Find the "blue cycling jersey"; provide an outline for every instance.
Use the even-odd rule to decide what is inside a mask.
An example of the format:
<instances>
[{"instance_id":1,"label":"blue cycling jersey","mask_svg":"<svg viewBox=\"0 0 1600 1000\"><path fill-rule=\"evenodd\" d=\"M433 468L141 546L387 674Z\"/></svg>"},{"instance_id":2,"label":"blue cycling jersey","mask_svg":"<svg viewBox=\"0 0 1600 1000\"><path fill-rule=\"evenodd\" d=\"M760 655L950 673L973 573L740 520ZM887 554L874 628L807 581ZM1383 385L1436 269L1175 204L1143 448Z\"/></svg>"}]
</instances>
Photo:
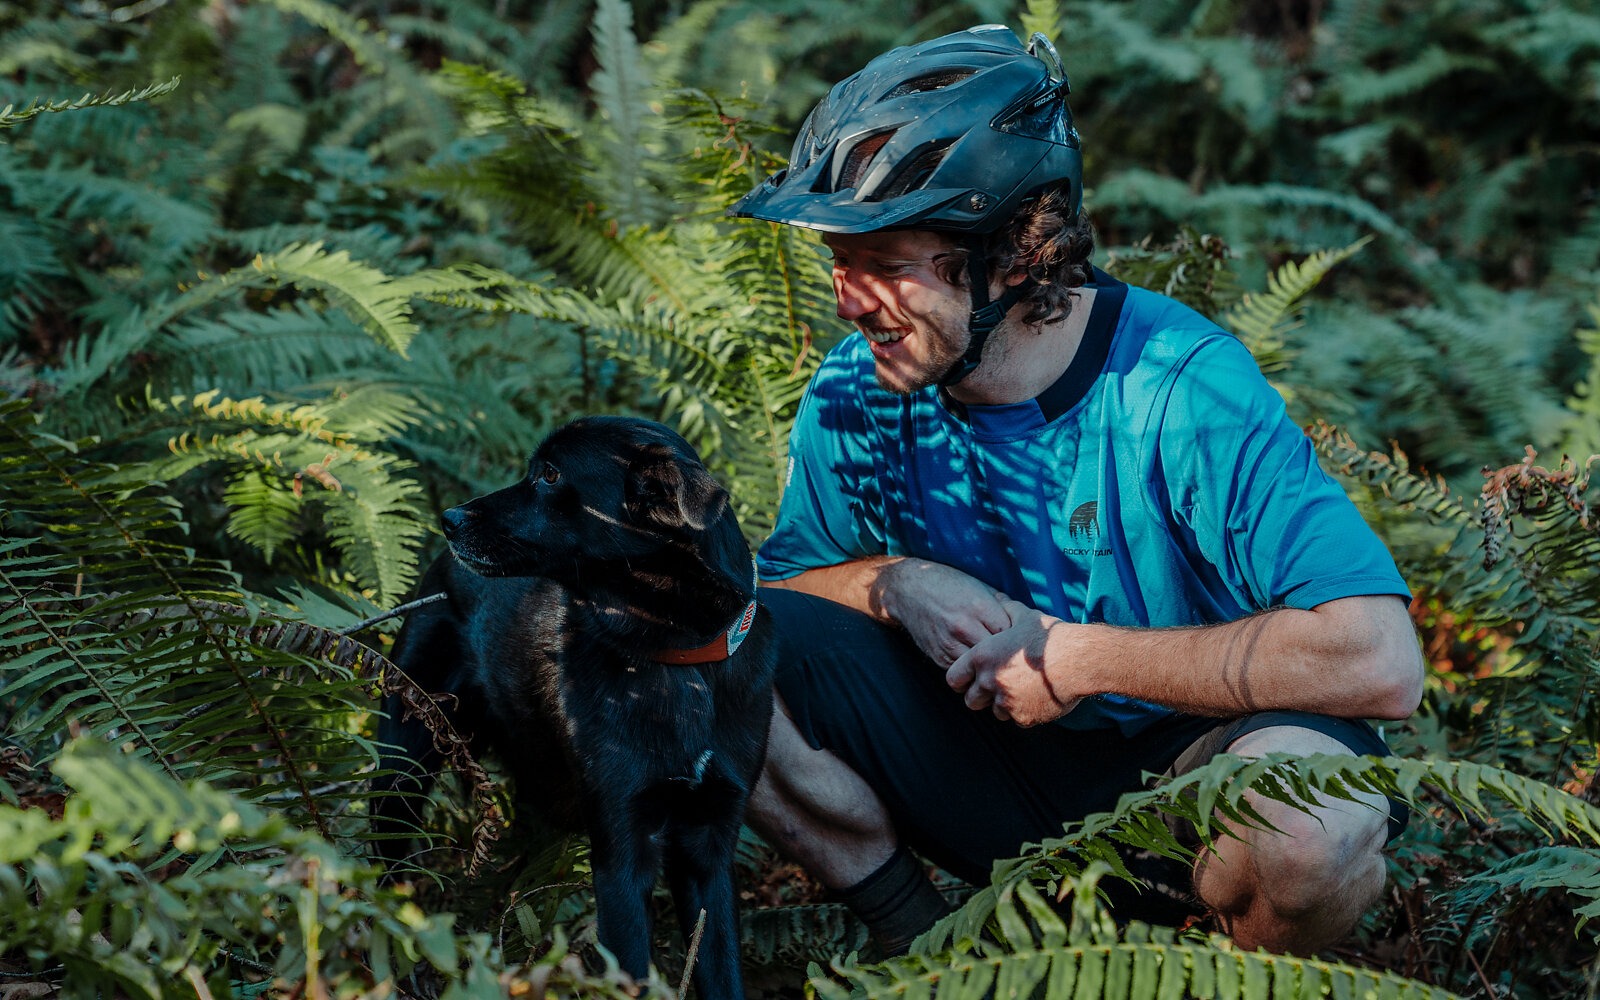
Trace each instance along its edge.
<instances>
[{"instance_id":1,"label":"blue cycling jersey","mask_svg":"<svg viewBox=\"0 0 1600 1000\"><path fill-rule=\"evenodd\" d=\"M791 438L788 478L775 531L759 551L759 574L771 580L876 554L914 556L950 565L1046 613L1068 621L1156 627L1221 623L1279 605L1307 609L1334 598L1375 594L1410 595L1389 554L1343 491L1318 465L1311 442L1287 417L1284 404L1238 340L1183 304L1096 273L1096 293L1083 343L1062 378L1036 399L1010 405L964 406L932 389L901 397L877 386L869 344L857 334L833 349L806 391ZM1077 729L1116 725L1133 732L1169 709L1106 694L1086 701L1060 721Z\"/></svg>"}]
</instances>

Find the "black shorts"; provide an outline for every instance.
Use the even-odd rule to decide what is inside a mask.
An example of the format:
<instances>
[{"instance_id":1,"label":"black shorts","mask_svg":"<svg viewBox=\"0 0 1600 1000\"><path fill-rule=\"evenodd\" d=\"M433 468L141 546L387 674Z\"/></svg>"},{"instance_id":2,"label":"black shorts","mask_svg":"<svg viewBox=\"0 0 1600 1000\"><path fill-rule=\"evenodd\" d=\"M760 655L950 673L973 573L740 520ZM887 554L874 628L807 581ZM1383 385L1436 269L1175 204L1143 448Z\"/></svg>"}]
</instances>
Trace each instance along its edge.
<instances>
[{"instance_id":1,"label":"black shorts","mask_svg":"<svg viewBox=\"0 0 1600 1000\"><path fill-rule=\"evenodd\" d=\"M1024 728L969 708L905 634L840 605L800 593L770 588L761 591L785 642L776 684L790 716L810 747L833 751L880 794L903 841L929 860L966 881L986 886L993 860L1019 856L1023 844L1061 836L1063 823L1112 808L1123 793L1144 787L1144 773L1167 773L1188 747L1209 736L1217 749L1185 760L1196 767L1248 732L1274 725L1295 725L1329 734L1358 754L1389 755L1388 747L1368 723L1298 712L1265 712L1237 719L1173 715L1129 736L1114 728L1076 730L1050 724ZM1390 839L1406 824L1405 807L1391 803Z\"/></svg>"}]
</instances>

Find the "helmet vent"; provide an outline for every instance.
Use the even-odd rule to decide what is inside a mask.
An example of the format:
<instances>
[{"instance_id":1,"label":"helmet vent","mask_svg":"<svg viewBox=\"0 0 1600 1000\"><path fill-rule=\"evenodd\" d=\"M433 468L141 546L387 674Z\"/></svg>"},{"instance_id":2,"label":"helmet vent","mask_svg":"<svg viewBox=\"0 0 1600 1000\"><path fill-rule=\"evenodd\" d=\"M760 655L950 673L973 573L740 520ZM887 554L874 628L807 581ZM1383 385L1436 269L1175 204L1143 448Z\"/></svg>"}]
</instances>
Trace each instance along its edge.
<instances>
[{"instance_id":1,"label":"helmet vent","mask_svg":"<svg viewBox=\"0 0 1600 1000\"><path fill-rule=\"evenodd\" d=\"M834 185L834 191L856 188L867 171L873 158L886 143L894 136L895 132L891 130L867 138L858 143L849 153Z\"/></svg>"},{"instance_id":2,"label":"helmet vent","mask_svg":"<svg viewBox=\"0 0 1600 1000\"><path fill-rule=\"evenodd\" d=\"M949 69L927 74L901 82L883 96L881 100L887 101L912 94L940 90L967 79L974 75L975 70L963 69Z\"/></svg>"},{"instance_id":3,"label":"helmet vent","mask_svg":"<svg viewBox=\"0 0 1600 1000\"><path fill-rule=\"evenodd\" d=\"M943 160L953 141L946 141L927 146L913 154L908 163L874 200L886 200L898 197L909 192L922 189Z\"/></svg>"}]
</instances>

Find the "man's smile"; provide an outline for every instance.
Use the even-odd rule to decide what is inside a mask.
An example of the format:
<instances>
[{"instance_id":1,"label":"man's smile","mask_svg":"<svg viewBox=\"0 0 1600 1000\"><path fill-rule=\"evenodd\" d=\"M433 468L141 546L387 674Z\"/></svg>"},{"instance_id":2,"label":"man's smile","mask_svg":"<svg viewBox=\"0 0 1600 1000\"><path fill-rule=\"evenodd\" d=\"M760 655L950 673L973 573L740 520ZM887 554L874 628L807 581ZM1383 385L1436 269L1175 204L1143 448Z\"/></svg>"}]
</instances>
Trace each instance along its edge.
<instances>
[{"instance_id":1,"label":"man's smile","mask_svg":"<svg viewBox=\"0 0 1600 1000\"><path fill-rule=\"evenodd\" d=\"M871 341L876 344L886 344L898 342L906 337L910 331L906 328L888 328L884 329L865 327L860 327L862 333Z\"/></svg>"}]
</instances>

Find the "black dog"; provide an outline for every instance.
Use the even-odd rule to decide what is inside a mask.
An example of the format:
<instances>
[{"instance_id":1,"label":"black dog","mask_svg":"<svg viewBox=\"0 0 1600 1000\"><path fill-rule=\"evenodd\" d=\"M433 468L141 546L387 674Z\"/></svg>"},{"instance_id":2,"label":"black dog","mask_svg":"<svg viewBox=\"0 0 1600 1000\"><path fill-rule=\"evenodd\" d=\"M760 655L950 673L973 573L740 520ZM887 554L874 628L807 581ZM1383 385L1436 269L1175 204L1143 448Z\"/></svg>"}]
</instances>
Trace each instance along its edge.
<instances>
[{"instance_id":1,"label":"black dog","mask_svg":"<svg viewBox=\"0 0 1600 1000\"><path fill-rule=\"evenodd\" d=\"M693 980L703 1000L742 997L735 891L731 868L746 800L761 768L772 705L773 655L766 614L756 602L752 559L726 494L683 439L658 423L597 416L579 420L552 433L534 453L523 481L444 512L442 522L453 556L440 557L427 572L419 592L450 595L410 614L397 642L393 660L427 691L454 694L456 724L492 746L516 780L519 795L556 823L589 832L600 941L636 979L645 976L650 958L650 896L663 855L679 920L687 935L704 909L705 926ZM403 774L391 787L420 792L427 782L428 734L390 702L379 738L425 764L420 772L398 757L390 764ZM386 796L379 828L397 830L396 797Z\"/></svg>"}]
</instances>

